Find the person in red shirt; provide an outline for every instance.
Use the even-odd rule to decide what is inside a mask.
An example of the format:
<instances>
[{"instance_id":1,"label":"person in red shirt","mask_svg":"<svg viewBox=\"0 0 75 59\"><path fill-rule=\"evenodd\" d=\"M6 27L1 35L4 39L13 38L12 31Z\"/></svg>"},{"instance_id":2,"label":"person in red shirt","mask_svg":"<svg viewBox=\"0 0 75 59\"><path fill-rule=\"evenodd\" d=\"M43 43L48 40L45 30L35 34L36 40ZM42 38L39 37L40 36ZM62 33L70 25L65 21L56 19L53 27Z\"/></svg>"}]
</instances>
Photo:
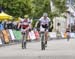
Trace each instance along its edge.
<instances>
[{"instance_id":1,"label":"person in red shirt","mask_svg":"<svg viewBox=\"0 0 75 59\"><path fill-rule=\"evenodd\" d=\"M23 37L22 42L22 47L23 49L26 48L25 45L27 40L27 36L30 29L32 28L31 23L28 17L28 15L23 16L26 18L22 19L21 18L20 24L19 22L18 29L20 27L21 28L21 32ZM24 41L24 37L26 37L25 39Z\"/></svg>"},{"instance_id":2,"label":"person in red shirt","mask_svg":"<svg viewBox=\"0 0 75 59\"><path fill-rule=\"evenodd\" d=\"M18 29L20 26L21 29L22 34L23 33L29 30L30 28L31 30L32 25L31 27L31 23L28 17L28 15L23 16L26 18L22 19L21 18L20 24L19 22Z\"/></svg>"}]
</instances>

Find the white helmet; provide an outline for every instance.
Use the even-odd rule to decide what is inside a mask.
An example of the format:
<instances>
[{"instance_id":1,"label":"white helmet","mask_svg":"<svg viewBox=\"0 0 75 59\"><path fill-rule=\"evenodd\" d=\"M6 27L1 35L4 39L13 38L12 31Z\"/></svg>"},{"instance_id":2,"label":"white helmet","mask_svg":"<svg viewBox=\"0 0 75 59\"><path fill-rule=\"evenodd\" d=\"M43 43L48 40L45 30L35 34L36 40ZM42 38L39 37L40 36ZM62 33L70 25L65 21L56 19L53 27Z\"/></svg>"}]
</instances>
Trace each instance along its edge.
<instances>
[{"instance_id":1,"label":"white helmet","mask_svg":"<svg viewBox=\"0 0 75 59\"><path fill-rule=\"evenodd\" d=\"M48 14L47 13L43 13L43 16L48 16Z\"/></svg>"}]
</instances>

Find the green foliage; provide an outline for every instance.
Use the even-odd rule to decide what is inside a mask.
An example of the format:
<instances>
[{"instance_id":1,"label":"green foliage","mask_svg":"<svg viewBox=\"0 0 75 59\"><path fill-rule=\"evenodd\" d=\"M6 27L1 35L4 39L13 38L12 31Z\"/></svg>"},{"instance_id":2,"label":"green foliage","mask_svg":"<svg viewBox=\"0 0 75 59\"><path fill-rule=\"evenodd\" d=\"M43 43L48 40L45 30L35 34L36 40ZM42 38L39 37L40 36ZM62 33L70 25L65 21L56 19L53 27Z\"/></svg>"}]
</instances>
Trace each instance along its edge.
<instances>
[{"instance_id":1,"label":"green foliage","mask_svg":"<svg viewBox=\"0 0 75 59\"><path fill-rule=\"evenodd\" d=\"M66 7L65 7L65 0L52 0L56 8L57 8L56 12L54 12L53 13L51 12L51 7L50 7L50 0L2 0L0 1L0 7L2 7L4 9L4 12L8 13L9 14L15 17L23 17L25 14L28 14L29 16L33 18L40 18L44 12L46 12L48 13L50 18L53 19L53 17L58 16L66 10ZM59 10L57 11L57 10ZM58 12L58 13L57 12ZM58 13L59 13L59 14Z\"/></svg>"},{"instance_id":2,"label":"green foliage","mask_svg":"<svg viewBox=\"0 0 75 59\"><path fill-rule=\"evenodd\" d=\"M34 26L31 27L35 27L35 25L38 20L39 19L35 19L32 21L32 25Z\"/></svg>"},{"instance_id":3,"label":"green foliage","mask_svg":"<svg viewBox=\"0 0 75 59\"><path fill-rule=\"evenodd\" d=\"M59 14L60 14L66 11L67 7L66 9L66 1L64 0L52 0L55 6L58 10Z\"/></svg>"},{"instance_id":4,"label":"green foliage","mask_svg":"<svg viewBox=\"0 0 75 59\"><path fill-rule=\"evenodd\" d=\"M37 18L41 17L44 12L50 13L50 1L48 0L35 0L33 1L34 7L34 17Z\"/></svg>"},{"instance_id":5,"label":"green foliage","mask_svg":"<svg viewBox=\"0 0 75 59\"><path fill-rule=\"evenodd\" d=\"M15 17L20 17L18 16L22 17L26 14L30 14L29 15L31 14L32 7L31 9L32 5L31 7L32 0L1 0L0 2L0 6L4 9L6 9L4 11L9 14Z\"/></svg>"}]
</instances>

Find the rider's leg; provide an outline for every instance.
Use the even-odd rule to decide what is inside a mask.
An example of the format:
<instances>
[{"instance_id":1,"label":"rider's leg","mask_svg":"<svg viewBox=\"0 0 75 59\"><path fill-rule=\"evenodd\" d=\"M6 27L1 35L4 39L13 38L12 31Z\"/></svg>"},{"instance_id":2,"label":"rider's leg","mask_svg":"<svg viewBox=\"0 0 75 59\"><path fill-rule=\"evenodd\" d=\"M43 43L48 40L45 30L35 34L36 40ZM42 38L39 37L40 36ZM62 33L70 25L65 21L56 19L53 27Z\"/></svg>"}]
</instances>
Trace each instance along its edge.
<instances>
[{"instance_id":1,"label":"rider's leg","mask_svg":"<svg viewBox=\"0 0 75 59\"><path fill-rule=\"evenodd\" d=\"M28 39L28 35L30 31L30 27L26 32L26 39ZM29 41L31 40L26 40Z\"/></svg>"},{"instance_id":2,"label":"rider's leg","mask_svg":"<svg viewBox=\"0 0 75 59\"><path fill-rule=\"evenodd\" d=\"M27 42L28 32L28 31L26 31L26 40Z\"/></svg>"},{"instance_id":3,"label":"rider's leg","mask_svg":"<svg viewBox=\"0 0 75 59\"><path fill-rule=\"evenodd\" d=\"M22 42L24 39L24 33L22 31Z\"/></svg>"},{"instance_id":4,"label":"rider's leg","mask_svg":"<svg viewBox=\"0 0 75 59\"><path fill-rule=\"evenodd\" d=\"M47 44L48 36L48 31L46 31L45 34L45 44Z\"/></svg>"}]
</instances>

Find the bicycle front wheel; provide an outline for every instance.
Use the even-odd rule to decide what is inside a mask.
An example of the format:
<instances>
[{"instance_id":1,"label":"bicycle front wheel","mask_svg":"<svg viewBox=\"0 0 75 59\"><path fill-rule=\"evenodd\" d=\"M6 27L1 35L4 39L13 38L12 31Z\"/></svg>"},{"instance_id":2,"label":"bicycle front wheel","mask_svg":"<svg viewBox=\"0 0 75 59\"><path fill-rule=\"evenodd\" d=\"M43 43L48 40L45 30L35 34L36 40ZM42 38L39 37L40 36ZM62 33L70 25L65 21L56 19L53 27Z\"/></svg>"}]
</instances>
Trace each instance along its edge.
<instances>
[{"instance_id":1,"label":"bicycle front wheel","mask_svg":"<svg viewBox=\"0 0 75 59\"><path fill-rule=\"evenodd\" d=\"M41 34L41 49L44 50L45 50L45 38L44 34Z\"/></svg>"}]
</instances>

